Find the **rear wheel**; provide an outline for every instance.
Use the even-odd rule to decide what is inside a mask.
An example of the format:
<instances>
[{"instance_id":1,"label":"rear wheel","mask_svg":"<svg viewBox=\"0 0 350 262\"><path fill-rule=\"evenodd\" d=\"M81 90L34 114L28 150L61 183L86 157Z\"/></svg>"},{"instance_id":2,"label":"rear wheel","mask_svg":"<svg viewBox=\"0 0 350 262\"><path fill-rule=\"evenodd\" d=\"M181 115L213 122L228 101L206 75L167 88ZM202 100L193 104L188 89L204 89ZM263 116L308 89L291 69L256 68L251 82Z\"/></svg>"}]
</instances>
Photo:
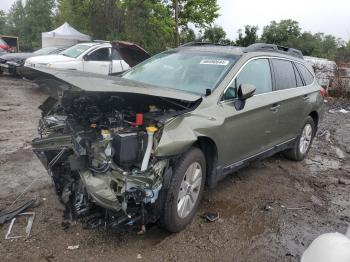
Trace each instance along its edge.
<instances>
[{"instance_id":1,"label":"rear wheel","mask_svg":"<svg viewBox=\"0 0 350 262\"><path fill-rule=\"evenodd\" d=\"M169 189L166 195L164 212L161 218L161 222L164 228L171 232L178 232L184 229L192 221L202 197L205 183L206 167L204 154L199 148L193 148L181 157L174 168L174 172L171 181Z\"/></svg>"},{"instance_id":2,"label":"rear wheel","mask_svg":"<svg viewBox=\"0 0 350 262\"><path fill-rule=\"evenodd\" d=\"M300 133L293 147L293 148L286 150L284 153L287 158L292 160L299 161L303 160L306 156L311 146L315 133L315 124L313 120L310 116L308 116L304 123L304 124Z\"/></svg>"}]
</instances>

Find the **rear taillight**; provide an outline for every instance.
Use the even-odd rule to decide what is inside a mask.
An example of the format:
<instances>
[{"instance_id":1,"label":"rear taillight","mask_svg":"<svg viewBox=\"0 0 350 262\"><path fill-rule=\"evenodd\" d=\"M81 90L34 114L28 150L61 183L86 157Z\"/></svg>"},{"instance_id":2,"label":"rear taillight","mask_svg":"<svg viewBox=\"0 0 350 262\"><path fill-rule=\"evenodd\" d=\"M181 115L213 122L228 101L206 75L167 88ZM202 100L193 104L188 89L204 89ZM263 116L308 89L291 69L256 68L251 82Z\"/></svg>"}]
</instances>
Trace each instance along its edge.
<instances>
[{"instance_id":1,"label":"rear taillight","mask_svg":"<svg viewBox=\"0 0 350 262\"><path fill-rule=\"evenodd\" d=\"M324 97L326 96L327 92L327 90L325 88L321 87L320 92L321 96Z\"/></svg>"}]
</instances>

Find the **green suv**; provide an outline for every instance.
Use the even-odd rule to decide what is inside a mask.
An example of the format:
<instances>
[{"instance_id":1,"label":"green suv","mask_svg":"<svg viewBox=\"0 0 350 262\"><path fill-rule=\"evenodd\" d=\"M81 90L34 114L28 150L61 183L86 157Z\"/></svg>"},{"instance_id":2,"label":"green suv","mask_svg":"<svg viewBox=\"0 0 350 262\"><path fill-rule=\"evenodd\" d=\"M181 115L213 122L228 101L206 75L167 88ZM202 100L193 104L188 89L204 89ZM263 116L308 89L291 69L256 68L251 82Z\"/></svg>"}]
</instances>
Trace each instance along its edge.
<instances>
[{"instance_id":1,"label":"green suv","mask_svg":"<svg viewBox=\"0 0 350 262\"><path fill-rule=\"evenodd\" d=\"M301 51L267 44L255 44L245 48L204 43L191 43L154 56L131 69L119 77L112 76L108 77L78 72L43 69L32 69L38 83L46 87L51 96L40 106L43 114L39 124L40 137L32 141L33 149L53 179L58 196L66 207L65 218L82 220L84 225L91 228L103 225L114 227L136 225L144 232L147 224L159 221L162 226L171 232L177 232L183 229L192 221L202 197L205 185L213 187L224 177L255 160L264 158L281 151L290 159L300 161L304 159L309 150L321 117L324 91L316 81L312 68L304 61Z\"/></svg>"}]
</instances>

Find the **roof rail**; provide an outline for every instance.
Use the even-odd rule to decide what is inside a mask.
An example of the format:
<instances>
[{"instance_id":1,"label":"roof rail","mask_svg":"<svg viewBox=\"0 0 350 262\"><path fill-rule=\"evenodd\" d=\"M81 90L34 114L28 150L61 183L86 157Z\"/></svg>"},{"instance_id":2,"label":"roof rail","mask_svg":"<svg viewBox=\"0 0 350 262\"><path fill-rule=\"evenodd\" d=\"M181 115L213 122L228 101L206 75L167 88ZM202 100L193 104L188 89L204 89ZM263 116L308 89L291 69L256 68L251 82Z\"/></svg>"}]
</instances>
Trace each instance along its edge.
<instances>
[{"instance_id":1,"label":"roof rail","mask_svg":"<svg viewBox=\"0 0 350 262\"><path fill-rule=\"evenodd\" d=\"M209 42L193 41L191 42L190 42L180 45L179 47L195 46L209 45L222 46L227 46L227 44L215 43Z\"/></svg>"},{"instance_id":2,"label":"roof rail","mask_svg":"<svg viewBox=\"0 0 350 262\"><path fill-rule=\"evenodd\" d=\"M270 52L276 52L293 56L303 59L303 55L301 51L297 49L280 46L279 46L275 44L256 43L249 46L244 49L244 52L248 53L249 52L263 51Z\"/></svg>"}]
</instances>

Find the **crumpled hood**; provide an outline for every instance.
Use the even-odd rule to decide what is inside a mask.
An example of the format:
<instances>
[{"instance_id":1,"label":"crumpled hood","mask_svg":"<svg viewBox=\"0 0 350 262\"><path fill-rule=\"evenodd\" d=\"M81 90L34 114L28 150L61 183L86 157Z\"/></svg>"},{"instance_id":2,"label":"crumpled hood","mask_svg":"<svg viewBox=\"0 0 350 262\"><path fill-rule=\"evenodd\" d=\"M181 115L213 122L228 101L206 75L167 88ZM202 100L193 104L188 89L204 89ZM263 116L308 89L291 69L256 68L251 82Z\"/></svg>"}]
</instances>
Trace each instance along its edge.
<instances>
[{"instance_id":1,"label":"crumpled hood","mask_svg":"<svg viewBox=\"0 0 350 262\"><path fill-rule=\"evenodd\" d=\"M51 63L49 64L60 62L65 62L76 61L76 59L74 58L69 57L62 55L45 55L41 56L33 57L27 60L27 63L33 63L31 64L38 63Z\"/></svg>"},{"instance_id":2,"label":"crumpled hood","mask_svg":"<svg viewBox=\"0 0 350 262\"><path fill-rule=\"evenodd\" d=\"M33 53L6 53L8 54L1 55L0 58L1 59L8 61L16 61L26 59L37 55Z\"/></svg>"},{"instance_id":3,"label":"crumpled hood","mask_svg":"<svg viewBox=\"0 0 350 262\"><path fill-rule=\"evenodd\" d=\"M48 91L52 96L57 97L62 91L79 92L99 92L122 93L130 93L161 97L193 102L202 99L200 95L190 93L178 90L154 86L114 76L105 76L97 74L87 73L76 71L71 71L42 68L35 68L25 67L25 69L30 71L30 79L34 80L37 84L42 85L48 89Z\"/></svg>"}]
</instances>

